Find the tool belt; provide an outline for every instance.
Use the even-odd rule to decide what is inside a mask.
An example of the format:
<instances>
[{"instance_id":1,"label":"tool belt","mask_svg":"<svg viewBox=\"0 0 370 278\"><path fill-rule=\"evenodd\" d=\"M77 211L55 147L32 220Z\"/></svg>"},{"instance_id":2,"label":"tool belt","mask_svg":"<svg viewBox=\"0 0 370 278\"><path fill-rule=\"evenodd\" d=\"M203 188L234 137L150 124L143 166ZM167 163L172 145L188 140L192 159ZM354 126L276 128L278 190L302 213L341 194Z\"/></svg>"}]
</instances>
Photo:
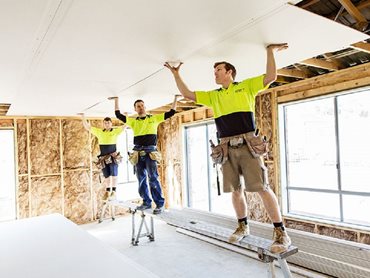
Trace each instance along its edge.
<instances>
[{"instance_id":1,"label":"tool belt","mask_svg":"<svg viewBox=\"0 0 370 278\"><path fill-rule=\"evenodd\" d=\"M268 151L268 143L265 136L260 135L258 129L254 131L242 134L236 136L224 137L220 139L220 144L219 146L225 145L226 147L237 148L238 148L246 144L253 157L257 158L266 155ZM227 153L229 151L226 151L226 155Z\"/></svg>"},{"instance_id":2,"label":"tool belt","mask_svg":"<svg viewBox=\"0 0 370 278\"><path fill-rule=\"evenodd\" d=\"M136 165L138 162L139 161L139 157L146 156L144 155L149 154L149 156L152 160L158 162L156 163L160 163L162 159L160 152L156 151L152 151L148 152L144 150L139 150L141 151L134 151L130 153L128 153L128 159L132 165Z\"/></svg>"},{"instance_id":3,"label":"tool belt","mask_svg":"<svg viewBox=\"0 0 370 278\"><path fill-rule=\"evenodd\" d=\"M211 145L211 157L214 165L219 164L224 164L228 159L228 145L226 144L222 144L216 145L211 141L213 140L209 140L209 141Z\"/></svg>"},{"instance_id":4,"label":"tool belt","mask_svg":"<svg viewBox=\"0 0 370 278\"><path fill-rule=\"evenodd\" d=\"M122 157L119 152L114 152L112 153L101 156L99 156L97 161L95 163L98 168L101 169L105 168L107 164L113 164L111 163L118 164L122 162Z\"/></svg>"}]
</instances>

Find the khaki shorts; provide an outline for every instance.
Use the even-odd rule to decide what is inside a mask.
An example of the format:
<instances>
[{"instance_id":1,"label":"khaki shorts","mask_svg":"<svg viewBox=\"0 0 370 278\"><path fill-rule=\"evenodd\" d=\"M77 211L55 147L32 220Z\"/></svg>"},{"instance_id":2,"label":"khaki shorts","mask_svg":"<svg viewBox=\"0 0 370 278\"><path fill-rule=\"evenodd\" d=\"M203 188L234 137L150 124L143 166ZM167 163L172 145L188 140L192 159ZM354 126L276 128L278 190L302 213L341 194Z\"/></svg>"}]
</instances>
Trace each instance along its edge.
<instances>
[{"instance_id":1,"label":"khaki shorts","mask_svg":"<svg viewBox=\"0 0 370 278\"><path fill-rule=\"evenodd\" d=\"M222 165L223 181L223 192L230 192L237 191L244 185L246 191L251 192L256 192L263 191L268 189L268 180L267 169L263 162L262 157L254 158L251 154L246 144L245 144L237 148L229 147L228 150L228 160Z\"/></svg>"}]
</instances>

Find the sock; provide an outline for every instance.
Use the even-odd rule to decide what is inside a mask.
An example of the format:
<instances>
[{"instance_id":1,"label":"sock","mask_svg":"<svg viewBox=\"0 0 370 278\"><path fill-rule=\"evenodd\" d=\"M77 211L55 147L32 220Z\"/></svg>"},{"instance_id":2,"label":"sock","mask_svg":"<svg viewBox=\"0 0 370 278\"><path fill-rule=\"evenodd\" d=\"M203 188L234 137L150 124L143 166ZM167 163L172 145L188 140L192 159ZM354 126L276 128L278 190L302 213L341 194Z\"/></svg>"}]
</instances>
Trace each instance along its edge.
<instances>
[{"instance_id":1,"label":"sock","mask_svg":"<svg viewBox=\"0 0 370 278\"><path fill-rule=\"evenodd\" d=\"M238 219L238 223L240 223L245 222L243 223L247 224L247 217L245 217L241 219Z\"/></svg>"},{"instance_id":2,"label":"sock","mask_svg":"<svg viewBox=\"0 0 370 278\"><path fill-rule=\"evenodd\" d=\"M278 223L273 223L273 224L275 228L280 227L281 227L282 230L285 231L285 226L284 228L283 222L276 222Z\"/></svg>"}]
</instances>

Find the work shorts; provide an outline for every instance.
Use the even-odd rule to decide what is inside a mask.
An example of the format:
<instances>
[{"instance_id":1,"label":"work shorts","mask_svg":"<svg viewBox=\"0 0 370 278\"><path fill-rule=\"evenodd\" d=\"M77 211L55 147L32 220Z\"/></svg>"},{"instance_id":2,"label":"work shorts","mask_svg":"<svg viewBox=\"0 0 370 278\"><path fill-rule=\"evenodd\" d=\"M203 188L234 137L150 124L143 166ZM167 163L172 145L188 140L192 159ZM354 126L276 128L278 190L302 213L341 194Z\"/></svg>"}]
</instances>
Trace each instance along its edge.
<instances>
[{"instance_id":1,"label":"work shorts","mask_svg":"<svg viewBox=\"0 0 370 278\"><path fill-rule=\"evenodd\" d=\"M106 164L104 168L102 170L104 177L107 178L111 176L117 176L118 174L118 164L112 163L108 163L110 164Z\"/></svg>"},{"instance_id":2,"label":"work shorts","mask_svg":"<svg viewBox=\"0 0 370 278\"><path fill-rule=\"evenodd\" d=\"M231 192L240 190L241 187L244 186L245 190L249 192L255 192L264 191L268 189L268 174L266 166L264 164L262 157L253 157L249 150L247 145L245 144L238 147L233 147L229 146L228 151L228 160L222 165L223 181L223 192Z\"/></svg>"}]
</instances>

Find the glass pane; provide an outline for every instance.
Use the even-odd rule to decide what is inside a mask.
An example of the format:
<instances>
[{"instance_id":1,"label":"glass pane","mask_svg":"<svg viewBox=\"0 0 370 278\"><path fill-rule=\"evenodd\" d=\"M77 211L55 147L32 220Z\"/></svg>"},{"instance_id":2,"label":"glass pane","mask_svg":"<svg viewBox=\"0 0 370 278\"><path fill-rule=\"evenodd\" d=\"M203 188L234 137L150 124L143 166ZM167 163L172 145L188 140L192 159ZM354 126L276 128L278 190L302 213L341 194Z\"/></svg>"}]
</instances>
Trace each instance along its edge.
<instances>
[{"instance_id":1,"label":"glass pane","mask_svg":"<svg viewBox=\"0 0 370 278\"><path fill-rule=\"evenodd\" d=\"M301 215L315 216L321 218L327 218L333 220L340 220L340 211L339 196L338 194L324 193L313 192L303 191L289 190L289 212Z\"/></svg>"},{"instance_id":2,"label":"glass pane","mask_svg":"<svg viewBox=\"0 0 370 278\"><path fill-rule=\"evenodd\" d=\"M187 161L189 200L189 206L196 209L209 210L208 183L208 163L207 150L208 146L206 132L206 126L199 126L186 128Z\"/></svg>"},{"instance_id":3,"label":"glass pane","mask_svg":"<svg viewBox=\"0 0 370 278\"><path fill-rule=\"evenodd\" d=\"M356 93L338 97L339 118L339 135L340 149L342 190L355 191L370 192L370 188L367 183L370 179L370 150L369 146L370 138L370 91L364 91L366 92Z\"/></svg>"},{"instance_id":4,"label":"glass pane","mask_svg":"<svg viewBox=\"0 0 370 278\"><path fill-rule=\"evenodd\" d=\"M127 140L125 130L120 136L118 140L117 141L117 148L118 150L121 154L123 158L122 161L123 162L119 164L118 169L118 184L123 183L128 181L128 170L127 172L128 162L127 147Z\"/></svg>"},{"instance_id":5,"label":"glass pane","mask_svg":"<svg viewBox=\"0 0 370 278\"><path fill-rule=\"evenodd\" d=\"M334 108L334 98L329 98L291 105L285 107L285 120L287 172L287 176L288 186L328 189L338 189L337 180L336 155L335 127Z\"/></svg>"},{"instance_id":6,"label":"glass pane","mask_svg":"<svg viewBox=\"0 0 370 278\"><path fill-rule=\"evenodd\" d=\"M134 143L133 145L134 139L134 137L132 129L130 129L126 128L127 148L128 151L132 151L133 147L134 149ZM136 182L137 180L136 176L134 173L134 169L133 165L129 162L128 163L128 180L131 182Z\"/></svg>"},{"instance_id":7,"label":"glass pane","mask_svg":"<svg viewBox=\"0 0 370 278\"><path fill-rule=\"evenodd\" d=\"M343 207L344 221L348 223L359 224L370 226L370 219L369 215L370 207L370 197L366 196L360 196L344 195L343 198Z\"/></svg>"},{"instance_id":8,"label":"glass pane","mask_svg":"<svg viewBox=\"0 0 370 278\"><path fill-rule=\"evenodd\" d=\"M210 179L211 189L211 211L217 213L225 215L235 216L235 213L233 207L230 193L223 193L222 184L222 172L219 167L218 173L219 177L219 183L221 195L218 195L217 177L216 168L213 167L212 158L208 157L210 165L210 175L211 181ZM210 139L216 144L217 140L216 131L216 127L214 123L208 125L208 134ZM210 151L210 146L208 143L209 153Z\"/></svg>"}]
</instances>

